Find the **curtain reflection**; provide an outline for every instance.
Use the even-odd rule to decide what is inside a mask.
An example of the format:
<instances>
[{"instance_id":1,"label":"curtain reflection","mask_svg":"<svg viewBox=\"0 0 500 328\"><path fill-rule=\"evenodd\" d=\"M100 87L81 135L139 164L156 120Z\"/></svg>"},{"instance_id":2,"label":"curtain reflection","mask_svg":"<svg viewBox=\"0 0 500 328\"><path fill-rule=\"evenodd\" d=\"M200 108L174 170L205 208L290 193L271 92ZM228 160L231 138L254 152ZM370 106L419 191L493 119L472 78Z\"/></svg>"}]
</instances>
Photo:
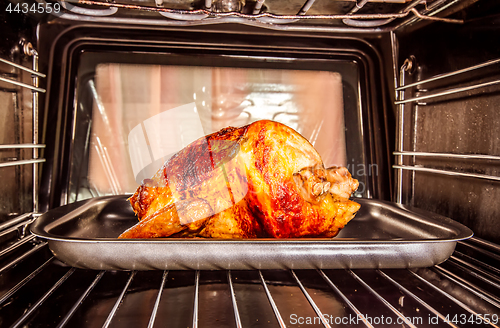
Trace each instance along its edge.
<instances>
[{"instance_id":1,"label":"curtain reflection","mask_svg":"<svg viewBox=\"0 0 500 328\"><path fill-rule=\"evenodd\" d=\"M100 195L134 192L141 180L154 174L168 158L197 138L229 126L242 126L261 119L275 120L294 128L311 142L321 155L326 166L346 165L345 135L342 92L342 77L335 72L262 69L218 68L205 67L104 64L97 66L95 80L90 83L94 100L93 119L89 165L89 181Z\"/></svg>"}]
</instances>

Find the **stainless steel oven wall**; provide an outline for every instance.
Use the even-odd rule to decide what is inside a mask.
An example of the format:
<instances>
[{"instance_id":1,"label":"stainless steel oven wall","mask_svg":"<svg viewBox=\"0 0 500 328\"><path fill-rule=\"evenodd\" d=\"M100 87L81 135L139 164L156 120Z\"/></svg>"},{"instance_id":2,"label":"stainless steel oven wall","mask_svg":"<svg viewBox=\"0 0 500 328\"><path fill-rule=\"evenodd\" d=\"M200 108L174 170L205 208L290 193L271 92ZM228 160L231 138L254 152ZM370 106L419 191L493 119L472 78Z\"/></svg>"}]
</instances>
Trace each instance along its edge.
<instances>
[{"instance_id":1,"label":"stainless steel oven wall","mask_svg":"<svg viewBox=\"0 0 500 328\"><path fill-rule=\"evenodd\" d=\"M412 58L413 67L404 72L405 85L417 84L402 90L405 101L396 108L404 113L404 151L409 152L404 156L403 202L421 208L429 210L454 219L470 227L478 237L500 243L500 226L498 222L500 214L500 165L500 37L499 2L478 2L464 14L467 21L465 25L451 25L433 24L417 31L402 31L397 33L400 47L399 61L401 66L406 59ZM443 74L442 78L424 83L418 82Z\"/></svg>"},{"instance_id":2,"label":"stainless steel oven wall","mask_svg":"<svg viewBox=\"0 0 500 328\"><path fill-rule=\"evenodd\" d=\"M33 117L32 113L33 101L32 89L21 86L18 82L28 85L32 83L32 75L21 68L32 68L32 58L24 53L23 45L33 42L33 25L30 18L17 13L9 14L2 5L0 16L0 141L0 224L16 216L32 211L33 207L32 178L33 167L29 164L19 164L32 158L32 148L21 146L33 143ZM21 66L20 69L12 64Z\"/></svg>"}]
</instances>

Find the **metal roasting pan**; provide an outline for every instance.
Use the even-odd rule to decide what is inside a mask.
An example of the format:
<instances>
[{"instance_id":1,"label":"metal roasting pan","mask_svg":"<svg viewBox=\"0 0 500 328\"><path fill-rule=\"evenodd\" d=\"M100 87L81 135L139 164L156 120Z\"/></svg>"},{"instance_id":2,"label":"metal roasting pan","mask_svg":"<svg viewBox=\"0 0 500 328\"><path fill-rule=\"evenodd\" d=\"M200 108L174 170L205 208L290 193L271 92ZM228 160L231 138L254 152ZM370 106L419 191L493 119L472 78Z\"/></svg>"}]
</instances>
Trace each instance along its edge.
<instances>
[{"instance_id":1,"label":"metal roasting pan","mask_svg":"<svg viewBox=\"0 0 500 328\"><path fill-rule=\"evenodd\" d=\"M50 249L58 259L70 265L81 268L104 270L115 270L244 269L388 268L405 268L430 266L443 262L453 253L457 241L469 238L474 234L470 229L448 218L417 209L372 199L354 199L362 205L355 218L334 238L270 239L255 239L237 240L158 238L154 239L116 239L122 232L138 222L127 199L126 195L95 198L56 208L40 216L31 227L31 231L37 236L48 240Z\"/></svg>"}]
</instances>

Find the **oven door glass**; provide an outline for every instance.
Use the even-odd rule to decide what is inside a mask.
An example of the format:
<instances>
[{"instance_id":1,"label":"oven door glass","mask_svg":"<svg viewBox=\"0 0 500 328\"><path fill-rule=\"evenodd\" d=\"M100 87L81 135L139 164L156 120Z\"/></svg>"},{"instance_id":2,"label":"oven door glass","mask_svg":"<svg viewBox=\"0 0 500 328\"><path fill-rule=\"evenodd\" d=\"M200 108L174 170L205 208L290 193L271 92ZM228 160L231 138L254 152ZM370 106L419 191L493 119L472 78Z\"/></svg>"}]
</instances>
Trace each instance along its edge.
<instances>
[{"instance_id":1,"label":"oven door glass","mask_svg":"<svg viewBox=\"0 0 500 328\"><path fill-rule=\"evenodd\" d=\"M231 67L180 65L162 65L103 62L95 64L91 74L83 74L89 69L80 65L78 89L78 101L80 109L75 120L75 134L84 146L80 151L73 151L71 184L68 202L106 195L133 193L143 180L152 177L170 157L199 138L227 127L240 127L259 120L273 120L284 124L296 130L312 144L322 157L325 167L344 166L361 182L356 196L366 195L364 181L367 173L362 163L362 130L356 83L357 67L352 63L336 63L328 70L306 69L312 67L322 66L315 63L296 63L277 59L280 65L260 65L261 67L244 67L237 62Z\"/></svg>"}]
</instances>

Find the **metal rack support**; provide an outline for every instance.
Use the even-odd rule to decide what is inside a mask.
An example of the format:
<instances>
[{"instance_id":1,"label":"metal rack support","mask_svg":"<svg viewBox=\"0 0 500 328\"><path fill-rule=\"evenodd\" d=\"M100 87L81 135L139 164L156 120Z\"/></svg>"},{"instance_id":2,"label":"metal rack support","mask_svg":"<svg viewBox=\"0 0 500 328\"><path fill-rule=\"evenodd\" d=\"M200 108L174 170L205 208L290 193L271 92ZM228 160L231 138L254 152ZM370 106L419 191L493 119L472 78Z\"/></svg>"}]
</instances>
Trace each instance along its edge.
<instances>
[{"instance_id":1,"label":"metal rack support","mask_svg":"<svg viewBox=\"0 0 500 328\"><path fill-rule=\"evenodd\" d=\"M396 149L400 152L404 152L404 106L401 102L398 106L398 110L397 127L398 125L397 144ZM396 177L396 202L402 205L402 194L403 172L402 168L398 170ZM412 62L407 59L403 64L400 69L399 76L399 85L401 86L405 84L405 72L411 69ZM397 95L399 101L404 100L405 96L405 90L400 90ZM396 160L398 165L401 166L403 165L403 155L398 155Z\"/></svg>"},{"instance_id":2,"label":"metal rack support","mask_svg":"<svg viewBox=\"0 0 500 328\"><path fill-rule=\"evenodd\" d=\"M416 156L459 159L476 160L500 160L500 156L496 155L482 154L463 154L408 151L404 151L404 105L412 102L439 97L500 84L500 80L496 80L465 86L449 89L421 96L405 99L405 90L414 87L427 83L440 80L460 74L495 65L500 63L500 59L496 59L465 68L431 77L427 79L405 85L405 72L411 69L412 60L407 59L400 69L399 76L399 86L396 86L396 100L394 103L398 107L397 138L396 151L392 154L396 156L396 164L392 167L397 170L396 181L396 203L402 203L403 185L403 170L415 172L424 172L452 176L481 179L493 181L500 181L500 177L493 175L454 171L420 166L421 165L408 165L404 164L404 156L411 156L415 158Z\"/></svg>"},{"instance_id":3,"label":"metal rack support","mask_svg":"<svg viewBox=\"0 0 500 328\"><path fill-rule=\"evenodd\" d=\"M32 196L33 200L32 203L33 213L38 213L38 179L39 163L45 162L45 159L39 157L39 149L45 147L45 145L38 144L39 135L38 124L39 117L38 114L39 92L46 93L45 89L39 87L39 77L46 78L45 74L38 72L38 62L39 58L37 52L29 42L23 42L23 50L25 55L32 57L32 67L31 69L2 58L0 58L0 62L4 63L13 67L27 72L32 75L32 84L28 84L18 81L6 78L0 77L0 81L8 83L32 90L32 144L17 144L0 145L0 149L32 149L32 159L22 160L0 163L0 168L4 167L29 164L33 164L32 177Z\"/></svg>"},{"instance_id":4,"label":"metal rack support","mask_svg":"<svg viewBox=\"0 0 500 328\"><path fill-rule=\"evenodd\" d=\"M38 91L34 90L32 92L32 106L33 110L32 117L32 129L33 145L37 145L39 137L38 124L38 104L39 98ZM38 201L38 170L39 166L36 164L39 162L34 162L33 165L32 179L33 187L32 195L33 199L33 212L37 213L39 208ZM38 62L39 58L37 52L29 42L25 46L24 50L26 54L32 56L32 70L36 72L38 71ZM37 74L32 74L32 82L34 87L38 88L39 84L39 78ZM32 158L37 161L38 158L38 148L35 146L32 150Z\"/></svg>"}]
</instances>

